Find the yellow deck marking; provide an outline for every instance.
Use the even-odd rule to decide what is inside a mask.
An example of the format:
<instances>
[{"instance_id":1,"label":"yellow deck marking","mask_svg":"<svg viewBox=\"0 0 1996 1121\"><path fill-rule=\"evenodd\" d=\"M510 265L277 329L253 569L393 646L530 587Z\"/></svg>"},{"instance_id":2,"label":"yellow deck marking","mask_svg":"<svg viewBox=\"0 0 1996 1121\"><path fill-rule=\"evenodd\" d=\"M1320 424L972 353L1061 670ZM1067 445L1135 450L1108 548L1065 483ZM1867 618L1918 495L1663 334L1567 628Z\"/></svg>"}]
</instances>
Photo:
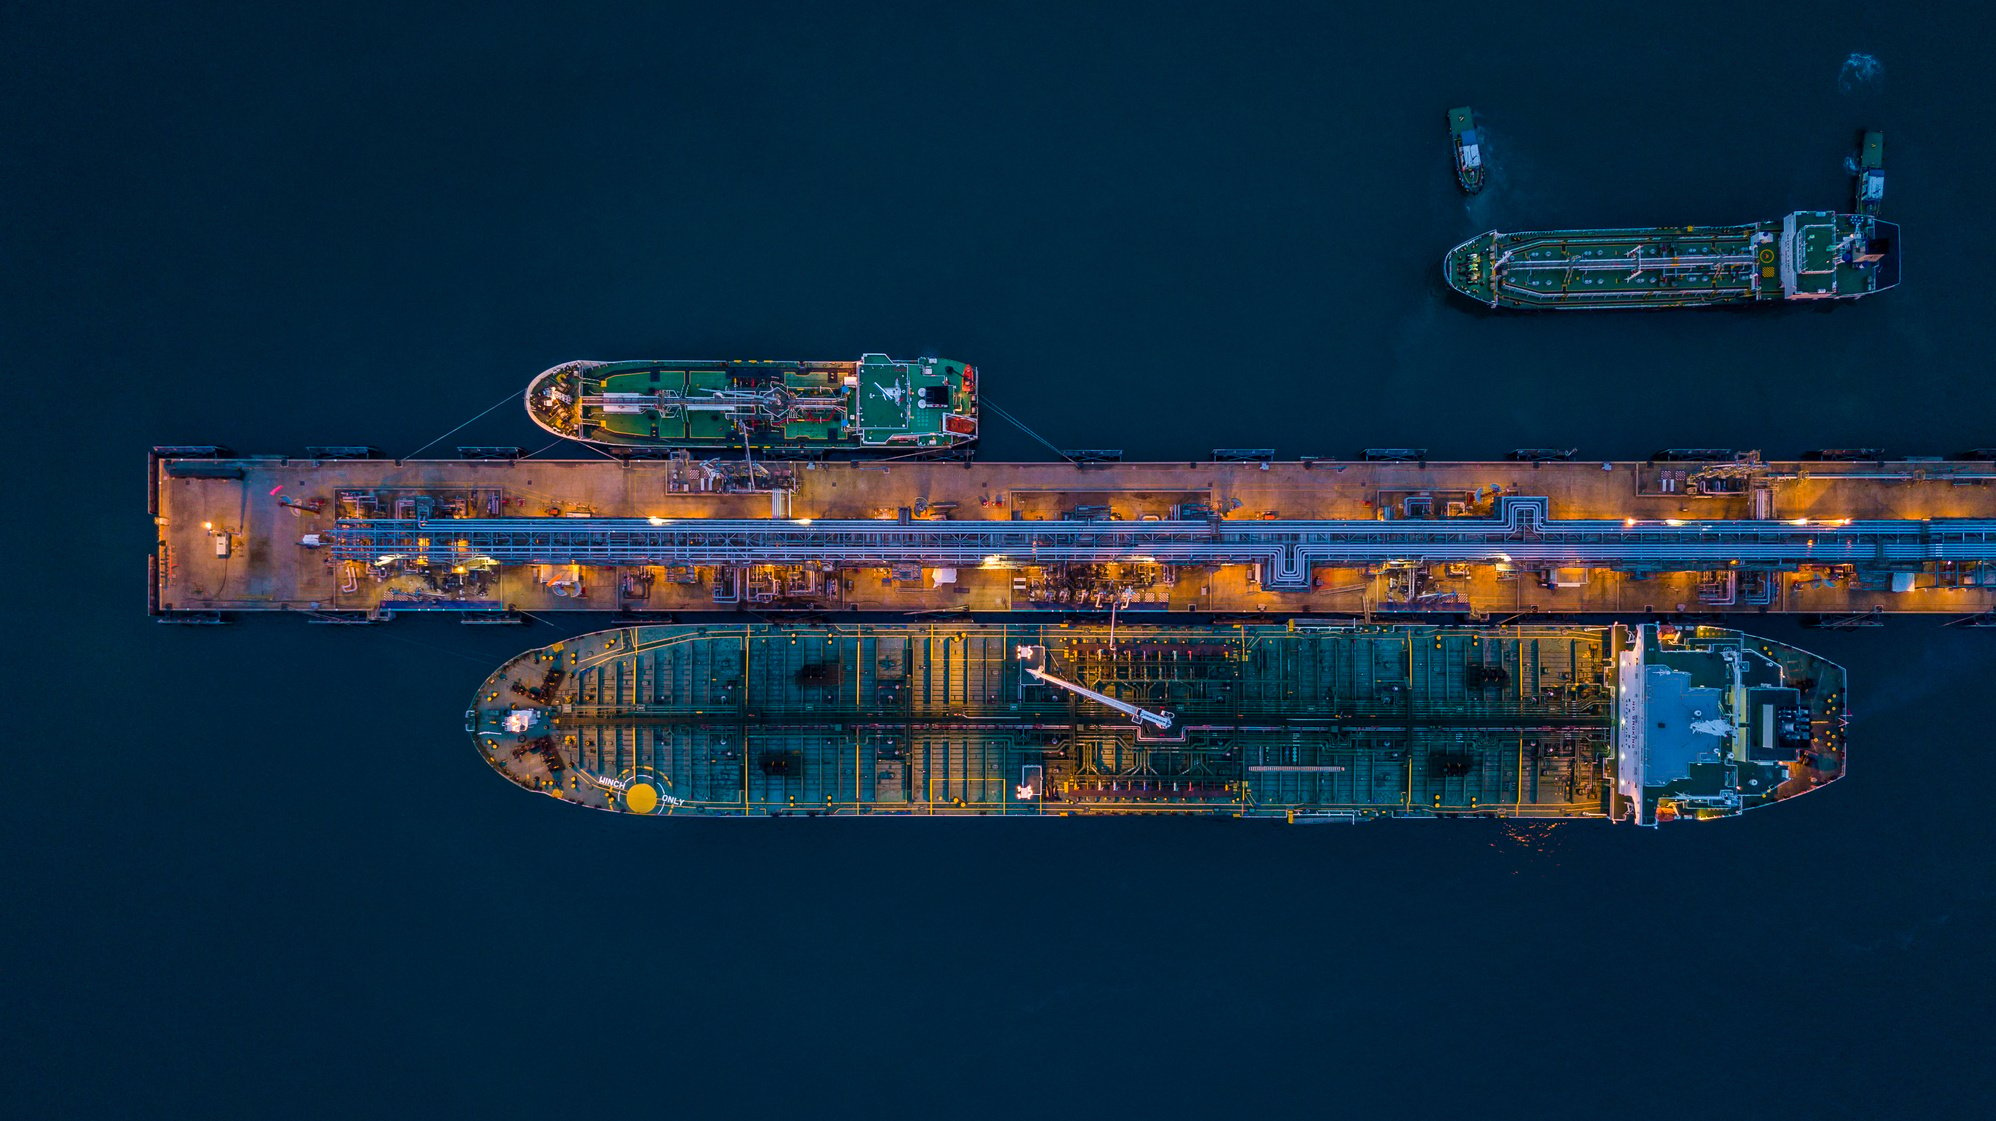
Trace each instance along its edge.
<instances>
[{"instance_id":1,"label":"yellow deck marking","mask_svg":"<svg viewBox=\"0 0 1996 1121\"><path fill-rule=\"evenodd\" d=\"M640 783L630 786L625 792L625 803L629 812L640 814L649 814L656 810L659 803L658 791L649 784Z\"/></svg>"}]
</instances>

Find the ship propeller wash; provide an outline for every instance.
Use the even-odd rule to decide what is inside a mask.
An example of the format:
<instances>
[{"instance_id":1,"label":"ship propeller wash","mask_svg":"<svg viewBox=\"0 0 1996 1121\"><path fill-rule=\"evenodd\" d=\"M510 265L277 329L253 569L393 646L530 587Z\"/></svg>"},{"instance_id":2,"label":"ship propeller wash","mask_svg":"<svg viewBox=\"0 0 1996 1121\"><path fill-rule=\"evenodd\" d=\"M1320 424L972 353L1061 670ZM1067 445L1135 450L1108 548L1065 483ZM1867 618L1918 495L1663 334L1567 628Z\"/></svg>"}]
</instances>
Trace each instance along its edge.
<instances>
[{"instance_id":1,"label":"ship propeller wash","mask_svg":"<svg viewBox=\"0 0 1996 1121\"><path fill-rule=\"evenodd\" d=\"M572 361L547 370L530 382L525 403L534 422L551 434L610 448L702 448L770 453L843 451L944 452L977 439L976 371L964 363L938 359L899 360L873 353L854 361L705 360L688 361Z\"/></svg>"},{"instance_id":2,"label":"ship propeller wash","mask_svg":"<svg viewBox=\"0 0 1996 1121\"><path fill-rule=\"evenodd\" d=\"M1773 221L1741 226L1699 226L1483 233L1453 248L1444 260L1444 276L1452 289L1493 308L1529 309L1694 307L1794 300L1853 299L1891 288L1899 282L1898 226L1869 215L1804 211Z\"/></svg>"}]
</instances>

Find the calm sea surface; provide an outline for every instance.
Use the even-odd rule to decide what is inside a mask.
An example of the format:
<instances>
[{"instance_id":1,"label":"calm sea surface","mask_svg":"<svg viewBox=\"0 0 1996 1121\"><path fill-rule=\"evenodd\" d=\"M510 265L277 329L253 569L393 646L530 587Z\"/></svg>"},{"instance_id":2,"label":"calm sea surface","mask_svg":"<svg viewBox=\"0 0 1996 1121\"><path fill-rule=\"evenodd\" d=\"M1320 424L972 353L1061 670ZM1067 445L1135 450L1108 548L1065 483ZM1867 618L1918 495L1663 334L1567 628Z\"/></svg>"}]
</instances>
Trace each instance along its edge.
<instances>
[{"instance_id":1,"label":"calm sea surface","mask_svg":"<svg viewBox=\"0 0 1996 1121\"><path fill-rule=\"evenodd\" d=\"M9 690L0 1110L14 1117L534 1116L636 1110L655 1116L1247 1115L1968 1117L1990 1092L1995 826L1988 795L1996 637L1918 620L1851 635L1754 625L1848 664L1856 713L1851 777L1822 795L1728 824L1661 829L1444 823L1305 829L1227 822L637 822L566 810L496 780L465 743L462 704L492 664L557 629L478 629L422 619L352 630L267 619L207 630L157 627L144 616L144 448L215 441L252 453L364 442L404 455L566 357L948 354L978 363L992 399L1057 443L1183 460L1218 446L1276 446L1284 456L1403 444L1458 458L1557 444L1609 459L1680 445L1946 453L1994 443L1987 8L1842 4L1494 5L1296 9L1247 5L873 6L257 6L237 12L75 2L8 7L4 19L4 317L10 493ZM1834 310L1524 317L1486 314L1443 291L1438 258L1461 237L1494 226L1742 222L1848 199L1844 160L1861 126L1889 130L1890 217L1905 225L1904 287ZM1449 175L1442 111L1467 101L1484 114L1495 181L1467 202ZM536 443L525 419L504 408L450 442ZM984 455L1035 458L1033 441L993 422Z\"/></svg>"}]
</instances>

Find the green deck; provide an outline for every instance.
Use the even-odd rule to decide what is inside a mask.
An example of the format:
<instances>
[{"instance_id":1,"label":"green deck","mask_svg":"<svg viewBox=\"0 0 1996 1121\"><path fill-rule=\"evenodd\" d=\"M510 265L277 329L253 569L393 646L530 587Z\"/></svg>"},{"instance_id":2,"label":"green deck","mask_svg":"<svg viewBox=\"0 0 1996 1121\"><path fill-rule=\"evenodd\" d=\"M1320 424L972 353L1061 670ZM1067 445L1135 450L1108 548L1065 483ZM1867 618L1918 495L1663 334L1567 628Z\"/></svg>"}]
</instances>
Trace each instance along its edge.
<instances>
[{"instance_id":1,"label":"green deck","mask_svg":"<svg viewBox=\"0 0 1996 1121\"><path fill-rule=\"evenodd\" d=\"M1841 774L1842 671L1807 654L1724 631L1663 632L1654 627L1120 627L1112 638L1106 626L884 624L829 627L746 625L627 627L583 636L515 657L486 681L466 718L481 755L513 782L584 806L626 812L735 816L848 814L1001 815L1179 813L1286 818L1404 816L1660 819L1724 815L1819 786ZM1051 672L1127 703L1175 713L1174 732L1151 739L1111 708L1027 677L1018 649L1045 645ZM1733 717L1748 686L1800 685L1795 695L1767 693L1767 713L1807 710L1801 741L1773 736L1747 760L1755 712L1737 712L1738 734L1715 735L1697 720ZM1684 698L1714 710L1693 716ZM1647 735L1622 736L1632 719Z\"/></svg>"},{"instance_id":2,"label":"green deck","mask_svg":"<svg viewBox=\"0 0 1996 1121\"><path fill-rule=\"evenodd\" d=\"M1860 146L1859 163L1860 170L1881 170L1884 166L1883 148L1884 144L1884 135L1882 131L1868 130L1863 134Z\"/></svg>"},{"instance_id":3,"label":"green deck","mask_svg":"<svg viewBox=\"0 0 1996 1121\"><path fill-rule=\"evenodd\" d=\"M527 408L537 424L554 434L606 446L658 446L773 451L787 448L910 451L947 449L976 439L976 371L962 363L935 359L907 361L869 354L856 362L785 362L760 360L571 362L537 376L527 391Z\"/></svg>"},{"instance_id":4,"label":"green deck","mask_svg":"<svg viewBox=\"0 0 1996 1121\"><path fill-rule=\"evenodd\" d=\"M1689 307L1803 299L1852 299L1894 286L1898 279L1897 227L1867 216L1824 212L1797 212L1781 220L1743 226L1578 230L1482 234L1454 248L1444 260L1444 275L1453 289L1488 306L1524 309Z\"/></svg>"},{"instance_id":5,"label":"green deck","mask_svg":"<svg viewBox=\"0 0 1996 1121\"><path fill-rule=\"evenodd\" d=\"M1860 214L1876 215L1882 207L1886 189L1884 165L1884 133L1869 129L1861 135L1854 187L1855 210Z\"/></svg>"}]
</instances>

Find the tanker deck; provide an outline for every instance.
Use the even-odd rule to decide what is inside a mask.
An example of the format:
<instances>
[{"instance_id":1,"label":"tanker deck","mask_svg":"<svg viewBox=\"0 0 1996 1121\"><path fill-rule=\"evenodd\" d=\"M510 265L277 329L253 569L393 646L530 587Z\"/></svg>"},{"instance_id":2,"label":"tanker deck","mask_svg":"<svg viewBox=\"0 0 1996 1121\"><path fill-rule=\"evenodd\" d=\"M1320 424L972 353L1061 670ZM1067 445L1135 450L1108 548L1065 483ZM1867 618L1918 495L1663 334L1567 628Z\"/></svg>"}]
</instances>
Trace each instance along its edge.
<instances>
[{"instance_id":1,"label":"tanker deck","mask_svg":"<svg viewBox=\"0 0 1996 1121\"><path fill-rule=\"evenodd\" d=\"M690 816L1195 814L1304 820L1453 816L1661 821L1726 817L1818 789L1844 774L1846 693L1842 668L1802 651L1718 627L1463 627L1335 625L1165 627L1027 622L998 625L935 624L634 626L588 634L524 653L496 669L466 711L467 729L487 763L515 784L585 807L628 813Z\"/></svg>"},{"instance_id":2,"label":"tanker deck","mask_svg":"<svg viewBox=\"0 0 1996 1121\"><path fill-rule=\"evenodd\" d=\"M495 622L521 612L1101 612L1503 618L1524 614L1695 614L1792 612L1850 621L1892 611L1982 617L1996 607L1996 472L1987 450L1956 459L1762 462L1757 456L1692 453L1619 463L1354 461L1125 463L815 462L495 458L447 460L234 456L215 448L156 449L150 493L156 532L149 606L162 619L209 622L237 612L286 611L342 621L380 620L402 611L444 611Z\"/></svg>"}]
</instances>

